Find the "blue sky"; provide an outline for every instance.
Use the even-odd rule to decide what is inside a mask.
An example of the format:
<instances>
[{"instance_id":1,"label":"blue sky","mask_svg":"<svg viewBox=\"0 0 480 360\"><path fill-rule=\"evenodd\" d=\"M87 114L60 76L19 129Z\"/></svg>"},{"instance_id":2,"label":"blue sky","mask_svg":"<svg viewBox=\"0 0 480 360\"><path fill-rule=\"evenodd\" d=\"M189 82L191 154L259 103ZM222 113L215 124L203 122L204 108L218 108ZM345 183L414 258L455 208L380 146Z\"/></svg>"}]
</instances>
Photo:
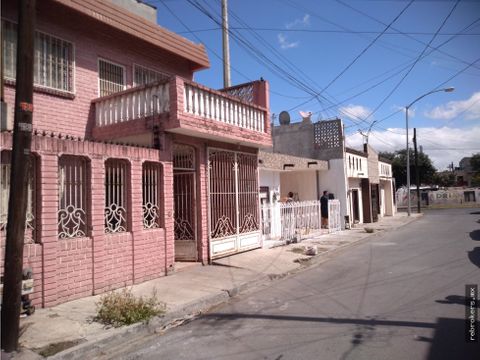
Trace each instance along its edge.
<instances>
[{"instance_id":1,"label":"blue sky","mask_svg":"<svg viewBox=\"0 0 480 360\"><path fill-rule=\"evenodd\" d=\"M228 0L231 33L230 37L232 85L263 77L270 82L271 112L277 115L284 110L288 110L293 121L301 121L298 110L313 111L312 121L339 117L345 122L348 146L360 148L363 139L358 130L366 131L374 121L368 142L379 150L392 151L405 147L405 115L402 108L426 92L439 88L451 86L456 87L453 93L434 93L412 106L410 128L417 127L419 143L430 156L437 168L443 169L451 162L457 163L463 157L480 151L480 0L447 1L319 0ZM147 0L158 8L158 23L169 30L179 33L195 42L205 43L212 67L197 73L194 80L212 88L223 88L221 53L222 38L218 24L205 13L220 22L220 0ZM251 51L247 51L238 39L249 44ZM203 7L203 12L193 6Z\"/></svg>"}]
</instances>

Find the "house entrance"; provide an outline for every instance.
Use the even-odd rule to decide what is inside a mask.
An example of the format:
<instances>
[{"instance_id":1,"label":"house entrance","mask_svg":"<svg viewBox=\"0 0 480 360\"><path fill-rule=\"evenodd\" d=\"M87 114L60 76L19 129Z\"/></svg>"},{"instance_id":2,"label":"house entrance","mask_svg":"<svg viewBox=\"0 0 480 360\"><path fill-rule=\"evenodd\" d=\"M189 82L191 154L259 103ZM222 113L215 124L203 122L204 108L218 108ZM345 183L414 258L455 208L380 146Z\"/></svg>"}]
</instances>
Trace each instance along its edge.
<instances>
[{"instance_id":1,"label":"house entrance","mask_svg":"<svg viewBox=\"0 0 480 360\"><path fill-rule=\"evenodd\" d=\"M210 222L209 230L210 250L211 259L218 257L255 248L261 246L261 239L259 215L259 195L258 186L257 155L225 150L209 149L209 200Z\"/></svg>"},{"instance_id":2,"label":"house entrance","mask_svg":"<svg viewBox=\"0 0 480 360\"><path fill-rule=\"evenodd\" d=\"M195 148L184 145L174 144L173 151L174 199L174 225L175 247L175 261L198 261L196 221L196 181Z\"/></svg>"},{"instance_id":3,"label":"house entrance","mask_svg":"<svg viewBox=\"0 0 480 360\"><path fill-rule=\"evenodd\" d=\"M352 189L352 201L353 219L352 219L354 223L358 223L360 222L359 199L358 189Z\"/></svg>"}]
</instances>

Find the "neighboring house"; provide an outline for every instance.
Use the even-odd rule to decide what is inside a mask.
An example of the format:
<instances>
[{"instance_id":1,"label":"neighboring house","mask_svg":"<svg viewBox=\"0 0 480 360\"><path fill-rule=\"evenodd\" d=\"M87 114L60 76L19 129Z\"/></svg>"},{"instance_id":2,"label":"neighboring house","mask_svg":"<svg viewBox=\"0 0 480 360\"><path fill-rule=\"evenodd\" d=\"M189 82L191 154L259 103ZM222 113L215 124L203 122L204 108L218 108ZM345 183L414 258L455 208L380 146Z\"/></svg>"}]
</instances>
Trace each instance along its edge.
<instances>
[{"instance_id":1,"label":"neighboring house","mask_svg":"<svg viewBox=\"0 0 480 360\"><path fill-rule=\"evenodd\" d=\"M270 152L261 150L259 153L259 171L260 197L262 203L273 203L277 201L281 201L287 197L290 191L294 194L293 200L297 201L318 200L321 195L319 187L319 175L328 171L328 161L322 160L299 157L290 155Z\"/></svg>"},{"instance_id":2,"label":"neighboring house","mask_svg":"<svg viewBox=\"0 0 480 360\"><path fill-rule=\"evenodd\" d=\"M471 165L470 160L471 162L471 157L465 157L460 160L458 168L455 168L455 178L456 186L472 187L472 179L475 174Z\"/></svg>"},{"instance_id":3,"label":"neighboring house","mask_svg":"<svg viewBox=\"0 0 480 360\"><path fill-rule=\"evenodd\" d=\"M394 195L392 179L391 165L384 160L379 161L378 154L369 146L365 146L364 151L360 151L345 147L342 120L335 120L319 121L315 123L305 122L275 126L272 131L273 136L274 152L284 153L316 159L328 160L329 166L329 171L319 173L318 182L321 193L325 190L333 194L340 201L342 217L348 216L349 225L357 223L367 223L377 221L379 216L389 216L395 213Z\"/></svg>"},{"instance_id":4,"label":"neighboring house","mask_svg":"<svg viewBox=\"0 0 480 360\"><path fill-rule=\"evenodd\" d=\"M146 19L108 1L45 0L37 2L35 44L35 73L32 154L32 167L24 251L24 267L33 269L35 291L32 297L35 304L48 306L162 276L173 270L175 262L186 260L207 263L216 258L261 246L258 183L258 148L271 146L268 83L262 80L217 91L191 81L195 71L208 68L209 61L204 48L155 24L149 7ZM2 23L5 84L5 97L9 115L0 135L1 164L0 235L4 254L10 167L15 76L17 1L5 0L2 4ZM129 6L147 6L131 0Z\"/></svg>"},{"instance_id":5,"label":"neighboring house","mask_svg":"<svg viewBox=\"0 0 480 360\"><path fill-rule=\"evenodd\" d=\"M294 237L298 240L305 235L310 235L314 232L321 232L320 196L319 181L320 174L328 171L328 162L324 160L313 159L265 151L259 151L259 176L262 219L262 230L265 240L276 240L291 241ZM290 199L289 193L294 194ZM264 246L270 246L266 242Z\"/></svg>"}]
</instances>

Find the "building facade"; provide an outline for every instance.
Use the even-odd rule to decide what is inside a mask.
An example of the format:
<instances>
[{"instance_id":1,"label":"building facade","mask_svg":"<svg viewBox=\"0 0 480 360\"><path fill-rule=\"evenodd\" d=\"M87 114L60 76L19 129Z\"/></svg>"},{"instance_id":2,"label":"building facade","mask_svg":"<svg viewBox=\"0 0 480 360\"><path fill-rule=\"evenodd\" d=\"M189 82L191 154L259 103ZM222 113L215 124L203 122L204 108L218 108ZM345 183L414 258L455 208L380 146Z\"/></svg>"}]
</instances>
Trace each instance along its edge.
<instances>
[{"instance_id":1,"label":"building facade","mask_svg":"<svg viewBox=\"0 0 480 360\"><path fill-rule=\"evenodd\" d=\"M262 80L219 90L211 89L192 81L195 71L208 68L209 60L204 48L153 23L151 14L146 19L110 1L46 0L37 3L32 155L24 252L24 268L32 268L35 292L32 297L34 303L45 307L165 275L174 270L175 261L198 261L206 264L212 259L261 246L258 191L258 148L271 146L269 114L268 82ZM2 1L2 20L4 68L4 95L7 113L0 135L1 164L0 229L3 262L11 164L17 21L16 1Z\"/></svg>"},{"instance_id":2,"label":"building facade","mask_svg":"<svg viewBox=\"0 0 480 360\"><path fill-rule=\"evenodd\" d=\"M378 216L389 216L394 215L395 211L393 184L391 166L387 161L379 158L378 154L372 147L365 145L362 151L345 147L343 125L340 119L313 122L305 121L300 123L284 124L274 127L272 131L274 150L276 152L328 161L328 172L319 172L318 179L319 194L327 191L340 201L343 227L351 226L357 223L368 223L378 221Z\"/></svg>"}]
</instances>

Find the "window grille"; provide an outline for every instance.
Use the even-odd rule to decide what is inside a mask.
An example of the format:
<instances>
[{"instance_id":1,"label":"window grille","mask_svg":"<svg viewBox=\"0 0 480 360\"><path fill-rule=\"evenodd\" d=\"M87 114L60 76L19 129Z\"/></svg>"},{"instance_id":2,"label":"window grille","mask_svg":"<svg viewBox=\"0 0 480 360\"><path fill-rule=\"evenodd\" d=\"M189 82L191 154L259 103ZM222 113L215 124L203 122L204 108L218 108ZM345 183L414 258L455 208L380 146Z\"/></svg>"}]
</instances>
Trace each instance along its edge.
<instances>
[{"instance_id":1,"label":"window grille","mask_svg":"<svg viewBox=\"0 0 480 360\"><path fill-rule=\"evenodd\" d=\"M73 47L72 43L60 39L40 32L36 31L35 36L34 61L34 84L38 86L70 92L73 92ZM16 76L17 31L17 25L8 21L2 21L2 30L4 35L3 46L4 68L5 77L14 80Z\"/></svg>"},{"instance_id":2,"label":"window grille","mask_svg":"<svg viewBox=\"0 0 480 360\"><path fill-rule=\"evenodd\" d=\"M113 159L110 159L105 162L105 233L115 233L127 231L127 185L126 181L127 177L127 164L125 161Z\"/></svg>"},{"instance_id":3,"label":"window grille","mask_svg":"<svg viewBox=\"0 0 480 360\"><path fill-rule=\"evenodd\" d=\"M105 60L99 59L98 65L99 77L99 96L101 97L109 95L124 90L126 85L125 78L125 68L122 66Z\"/></svg>"},{"instance_id":4,"label":"window grille","mask_svg":"<svg viewBox=\"0 0 480 360\"><path fill-rule=\"evenodd\" d=\"M0 173L0 231L6 231L8 216L8 206L10 187L11 165L11 151L2 151L0 157L1 158ZM27 205L25 231L24 243L34 243L36 238L35 233L35 202L36 198L35 181L36 176L35 175L35 159L32 155L30 163L30 172L28 186Z\"/></svg>"},{"instance_id":5,"label":"window grille","mask_svg":"<svg viewBox=\"0 0 480 360\"><path fill-rule=\"evenodd\" d=\"M160 228L160 203L161 186L160 182L161 178L161 168L159 164L147 162L143 164L142 182L143 196L142 209L143 207L143 223L145 229Z\"/></svg>"},{"instance_id":6,"label":"window grille","mask_svg":"<svg viewBox=\"0 0 480 360\"><path fill-rule=\"evenodd\" d=\"M87 236L87 190L86 181L87 163L84 158L72 156L62 156L59 160L59 199L58 222L58 237L62 239Z\"/></svg>"},{"instance_id":7,"label":"window grille","mask_svg":"<svg viewBox=\"0 0 480 360\"><path fill-rule=\"evenodd\" d=\"M163 80L167 80L169 77L169 75L164 73L152 70L138 65L134 65L134 86L144 85Z\"/></svg>"}]
</instances>

